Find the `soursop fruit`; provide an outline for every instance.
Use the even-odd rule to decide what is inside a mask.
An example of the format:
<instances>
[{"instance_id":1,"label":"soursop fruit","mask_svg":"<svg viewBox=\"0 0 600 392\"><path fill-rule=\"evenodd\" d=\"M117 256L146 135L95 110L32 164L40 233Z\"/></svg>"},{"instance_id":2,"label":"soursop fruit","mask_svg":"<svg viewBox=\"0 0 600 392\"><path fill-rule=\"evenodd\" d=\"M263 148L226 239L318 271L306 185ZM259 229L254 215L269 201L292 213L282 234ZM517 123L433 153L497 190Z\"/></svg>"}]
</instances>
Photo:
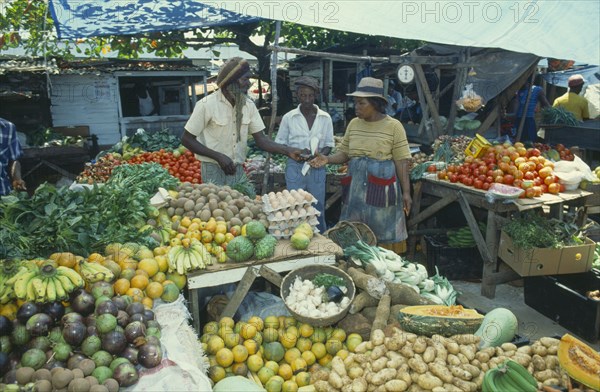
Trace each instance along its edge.
<instances>
[{"instance_id":1,"label":"soursop fruit","mask_svg":"<svg viewBox=\"0 0 600 392\"><path fill-rule=\"evenodd\" d=\"M242 262L247 260L251 258L254 252L254 247L252 241L246 237L239 236L232 239L228 244L226 250L226 255L235 262Z\"/></svg>"},{"instance_id":2,"label":"soursop fruit","mask_svg":"<svg viewBox=\"0 0 600 392\"><path fill-rule=\"evenodd\" d=\"M272 257L274 253L278 241L273 235L267 235L255 243L254 252L256 259L260 260Z\"/></svg>"},{"instance_id":3,"label":"soursop fruit","mask_svg":"<svg viewBox=\"0 0 600 392\"><path fill-rule=\"evenodd\" d=\"M267 233L264 225L258 221L252 220L246 224L246 237L254 241L256 241L262 239Z\"/></svg>"}]
</instances>

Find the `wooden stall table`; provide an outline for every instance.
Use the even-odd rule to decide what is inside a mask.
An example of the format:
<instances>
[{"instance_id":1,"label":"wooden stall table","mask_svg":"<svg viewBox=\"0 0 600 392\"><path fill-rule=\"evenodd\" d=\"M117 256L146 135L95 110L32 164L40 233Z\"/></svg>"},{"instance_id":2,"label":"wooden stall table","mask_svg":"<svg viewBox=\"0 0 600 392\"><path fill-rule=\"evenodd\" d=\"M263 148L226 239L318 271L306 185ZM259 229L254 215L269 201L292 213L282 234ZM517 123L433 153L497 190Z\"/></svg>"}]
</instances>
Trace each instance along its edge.
<instances>
[{"instance_id":1,"label":"wooden stall table","mask_svg":"<svg viewBox=\"0 0 600 392\"><path fill-rule=\"evenodd\" d=\"M496 265L500 235L499 227L507 221L506 217L511 213L540 208L548 209L551 217L561 218L565 206L586 208L585 203L586 199L591 193L579 189L572 191L562 192L557 195L547 194L531 199L497 200L491 203L485 198L486 191L480 190L457 183L440 180L432 176L423 179L414 185L413 207L407 225L409 232L417 228L418 224L429 218L453 202L458 202L475 240L479 252L483 260L483 268L481 288L481 294L489 298L494 298L496 285L517 279L519 275L510 268L496 272ZM487 228L484 239L473 213L471 207L477 207L487 211ZM422 196L426 195L439 199L421 211ZM416 239L412 235L409 239L409 252L413 251Z\"/></svg>"},{"instance_id":2,"label":"wooden stall table","mask_svg":"<svg viewBox=\"0 0 600 392\"><path fill-rule=\"evenodd\" d=\"M84 164L90 160L90 151L83 147L69 146L48 146L50 147L28 148L23 148L23 156L20 160L24 174L23 177L26 181L27 178L43 168L46 167L66 178L74 180L84 167ZM67 170L70 167L71 171ZM74 174L73 170L77 171Z\"/></svg>"},{"instance_id":3,"label":"wooden stall table","mask_svg":"<svg viewBox=\"0 0 600 392\"><path fill-rule=\"evenodd\" d=\"M250 260L240 263L231 262L209 266L204 270L200 270L187 275L187 285L194 328L200 332L200 307L199 289L218 286L225 284L239 282L232 297L220 317L233 317L257 276L261 276L279 287L282 277L278 274L309 265L322 264L334 264L337 256L343 256L343 251L336 243L321 235L315 234L306 250L297 250L293 249L289 240L279 240L272 258L261 260Z\"/></svg>"}]
</instances>

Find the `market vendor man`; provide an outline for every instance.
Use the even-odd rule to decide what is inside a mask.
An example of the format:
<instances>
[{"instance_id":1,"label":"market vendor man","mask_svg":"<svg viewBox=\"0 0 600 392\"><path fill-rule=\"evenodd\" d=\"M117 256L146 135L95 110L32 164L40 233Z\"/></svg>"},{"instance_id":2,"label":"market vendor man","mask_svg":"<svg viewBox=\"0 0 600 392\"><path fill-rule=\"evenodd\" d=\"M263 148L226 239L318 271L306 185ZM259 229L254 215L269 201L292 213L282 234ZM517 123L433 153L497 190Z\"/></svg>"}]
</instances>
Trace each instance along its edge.
<instances>
[{"instance_id":1,"label":"market vendor man","mask_svg":"<svg viewBox=\"0 0 600 392\"><path fill-rule=\"evenodd\" d=\"M0 196L6 195L10 193L12 189L19 190L26 190L25 183L21 176L21 168L18 160L23 154L23 152L17 136L16 127L13 123L0 117Z\"/></svg>"},{"instance_id":2,"label":"market vendor man","mask_svg":"<svg viewBox=\"0 0 600 392\"><path fill-rule=\"evenodd\" d=\"M290 111L283 116L275 141L290 147L302 149L309 156L314 152L310 150L311 139L315 138L318 142L317 151L324 155L328 155L334 146L332 117L313 103L320 90L319 82L314 78L309 76L300 76L295 82L297 98L299 102L298 107ZM320 212L318 228L322 234L327 230L325 218L326 177L327 173L325 168L310 168L307 163L298 162L289 158L286 167L286 186L288 190L297 189L304 189L313 195L317 200L316 208Z\"/></svg>"},{"instance_id":3,"label":"market vendor man","mask_svg":"<svg viewBox=\"0 0 600 392\"><path fill-rule=\"evenodd\" d=\"M212 94L204 98L197 103L190 118L186 124L184 133L182 137L182 144L191 151L196 154L196 158L202 162L202 182L211 182L218 185L232 185L245 179L245 174L242 166L246 158L247 142L248 134L252 135L258 147L268 152L283 154L297 161L301 160L301 150L276 143L268 138L262 131L265 127L257 108L247 94L250 84L250 67L247 61L239 57L234 57L224 63L217 76L217 85L219 89Z\"/></svg>"},{"instance_id":4,"label":"market vendor man","mask_svg":"<svg viewBox=\"0 0 600 392\"><path fill-rule=\"evenodd\" d=\"M588 102L586 98L580 95L579 95L582 90L584 83L583 75L577 74L568 78L568 84L569 90L563 95L555 99L552 107L561 107L573 114L578 121L581 121L589 119L589 111Z\"/></svg>"}]
</instances>

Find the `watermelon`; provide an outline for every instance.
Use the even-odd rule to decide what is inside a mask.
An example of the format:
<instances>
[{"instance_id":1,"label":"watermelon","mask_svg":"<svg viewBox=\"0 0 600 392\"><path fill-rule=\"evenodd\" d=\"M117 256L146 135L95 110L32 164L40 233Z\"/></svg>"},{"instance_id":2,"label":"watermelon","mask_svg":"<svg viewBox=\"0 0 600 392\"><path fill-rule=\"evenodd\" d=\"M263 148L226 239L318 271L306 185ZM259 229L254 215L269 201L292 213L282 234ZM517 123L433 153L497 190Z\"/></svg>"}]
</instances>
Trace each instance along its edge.
<instances>
[{"instance_id":1,"label":"watermelon","mask_svg":"<svg viewBox=\"0 0 600 392\"><path fill-rule=\"evenodd\" d=\"M499 183L493 183L489 188L488 192L496 198L501 199L514 199L519 197L524 191L524 189L520 188Z\"/></svg>"}]
</instances>

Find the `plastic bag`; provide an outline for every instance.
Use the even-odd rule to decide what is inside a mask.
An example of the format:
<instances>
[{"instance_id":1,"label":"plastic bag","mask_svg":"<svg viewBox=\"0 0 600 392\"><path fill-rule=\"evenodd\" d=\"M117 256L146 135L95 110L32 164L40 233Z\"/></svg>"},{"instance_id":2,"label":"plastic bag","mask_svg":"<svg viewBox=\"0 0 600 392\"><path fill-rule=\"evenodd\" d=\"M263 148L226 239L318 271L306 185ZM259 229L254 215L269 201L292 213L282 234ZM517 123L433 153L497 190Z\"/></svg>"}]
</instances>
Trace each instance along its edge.
<instances>
[{"instance_id":1,"label":"plastic bag","mask_svg":"<svg viewBox=\"0 0 600 392\"><path fill-rule=\"evenodd\" d=\"M248 321L249 318L253 316L258 316L264 319L265 318L272 315L279 316L290 316L290 314L281 298L272 294L264 292L256 292L250 291L246 296L238 308L238 313L240 316L240 320L244 321ZM228 292L228 296L232 296Z\"/></svg>"},{"instance_id":2,"label":"plastic bag","mask_svg":"<svg viewBox=\"0 0 600 392\"><path fill-rule=\"evenodd\" d=\"M569 161L561 160L554 163L554 171L557 176L562 179L566 179L568 178L573 182L578 178L580 182L583 179L590 181L596 180L596 177L589 166L582 160L578 156L574 156L574 161Z\"/></svg>"},{"instance_id":3,"label":"plastic bag","mask_svg":"<svg viewBox=\"0 0 600 392\"><path fill-rule=\"evenodd\" d=\"M464 89L461 98L456 101L458 108L467 112L475 112L479 110L483 105L483 101L481 97L473 91L473 84L467 84Z\"/></svg>"}]
</instances>

